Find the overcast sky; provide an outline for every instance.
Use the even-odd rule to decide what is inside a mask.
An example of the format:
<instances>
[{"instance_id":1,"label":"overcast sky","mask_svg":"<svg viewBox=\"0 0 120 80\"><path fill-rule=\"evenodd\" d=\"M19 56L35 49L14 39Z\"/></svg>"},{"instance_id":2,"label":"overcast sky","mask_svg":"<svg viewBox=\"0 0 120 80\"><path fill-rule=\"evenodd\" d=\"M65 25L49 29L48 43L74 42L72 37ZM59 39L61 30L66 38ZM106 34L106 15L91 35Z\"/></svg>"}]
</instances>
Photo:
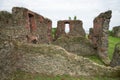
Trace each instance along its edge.
<instances>
[{"instance_id":1,"label":"overcast sky","mask_svg":"<svg viewBox=\"0 0 120 80\"><path fill-rule=\"evenodd\" d=\"M28 9L38 13L39 14L40 14L52 20L53 24L53 27L56 27L57 25L57 21L59 20L63 20L68 19L69 15L73 20L74 16L77 16L77 20L78 19L83 21L83 26L85 30L89 30L89 28L93 26L93 19L97 16L102 12L104 12L108 10L112 10L112 17L110 25L110 29L112 29L113 26L117 26L120 25L120 0L0 0L0 10L6 10L10 12L11 12L12 7L14 7L15 6L28 8Z\"/></svg>"}]
</instances>

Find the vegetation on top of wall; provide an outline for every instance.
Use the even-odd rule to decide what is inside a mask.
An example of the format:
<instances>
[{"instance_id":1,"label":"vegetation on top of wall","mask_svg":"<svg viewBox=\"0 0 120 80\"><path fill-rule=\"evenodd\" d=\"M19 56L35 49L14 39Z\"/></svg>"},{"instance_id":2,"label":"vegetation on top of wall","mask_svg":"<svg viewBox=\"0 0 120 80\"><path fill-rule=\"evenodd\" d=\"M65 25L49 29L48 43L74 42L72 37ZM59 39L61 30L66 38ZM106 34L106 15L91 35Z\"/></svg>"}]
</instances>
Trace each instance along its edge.
<instances>
[{"instance_id":1,"label":"vegetation on top of wall","mask_svg":"<svg viewBox=\"0 0 120 80\"><path fill-rule=\"evenodd\" d=\"M77 16L74 16L74 20L77 20Z\"/></svg>"},{"instance_id":2,"label":"vegetation on top of wall","mask_svg":"<svg viewBox=\"0 0 120 80\"><path fill-rule=\"evenodd\" d=\"M11 13L10 13L6 11L0 11L0 18L6 20L7 18L11 18L12 17ZM2 19L2 21L3 21L3 20Z\"/></svg>"},{"instance_id":3,"label":"vegetation on top of wall","mask_svg":"<svg viewBox=\"0 0 120 80\"><path fill-rule=\"evenodd\" d=\"M71 20L71 17L69 17L69 20Z\"/></svg>"},{"instance_id":4,"label":"vegetation on top of wall","mask_svg":"<svg viewBox=\"0 0 120 80\"><path fill-rule=\"evenodd\" d=\"M77 20L77 16L74 16L73 20ZM69 15L68 20L72 20L70 16Z\"/></svg>"}]
</instances>

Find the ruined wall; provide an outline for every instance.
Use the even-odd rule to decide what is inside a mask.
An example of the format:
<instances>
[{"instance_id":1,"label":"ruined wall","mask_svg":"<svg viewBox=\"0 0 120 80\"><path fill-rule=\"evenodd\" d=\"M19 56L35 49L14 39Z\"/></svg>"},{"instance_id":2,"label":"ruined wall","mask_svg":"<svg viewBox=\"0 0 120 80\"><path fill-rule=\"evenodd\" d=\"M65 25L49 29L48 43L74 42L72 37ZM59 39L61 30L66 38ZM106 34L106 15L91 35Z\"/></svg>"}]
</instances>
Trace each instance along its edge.
<instances>
[{"instance_id":1,"label":"ruined wall","mask_svg":"<svg viewBox=\"0 0 120 80\"><path fill-rule=\"evenodd\" d=\"M69 52L72 52L70 53L76 54L80 56L91 56L96 55L96 51L92 46L92 45L89 41L89 40L83 37L76 37L72 36L66 37L67 36L63 36L57 39L57 40L52 43L55 45L56 45L60 46Z\"/></svg>"},{"instance_id":2,"label":"ruined wall","mask_svg":"<svg viewBox=\"0 0 120 80\"><path fill-rule=\"evenodd\" d=\"M110 65L113 67L118 66L120 66L120 43L117 43L115 47L112 60Z\"/></svg>"},{"instance_id":3,"label":"ruined wall","mask_svg":"<svg viewBox=\"0 0 120 80\"><path fill-rule=\"evenodd\" d=\"M3 29L1 28L6 28L6 26L12 26L12 14L6 11L0 11L0 28Z\"/></svg>"},{"instance_id":4,"label":"ruined wall","mask_svg":"<svg viewBox=\"0 0 120 80\"><path fill-rule=\"evenodd\" d=\"M52 21L50 19L46 18L25 8L18 7L15 7L12 9L12 13L10 13L3 11L0 12L0 27L2 32L10 36L11 36L11 38L24 42L27 42L27 38L26 36L32 37L36 37L37 38L37 42L40 43L48 43L52 41L51 31L52 27Z\"/></svg>"},{"instance_id":5,"label":"ruined wall","mask_svg":"<svg viewBox=\"0 0 120 80\"><path fill-rule=\"evenodd\" d=\"M95 49L96 48L97 49L99 57L100 57L105 64L109 64L110 60L109 62L108 53L108 33L109 25L111 17L111 15L112 11L107 11L103 13L102 13L99 15L94 19L93 24L94 24L93 31L89 30L91 31L89 35L89 39L90 39Z\"/></svg>"},{"instance_id":6,"label":"ruined wall","mask_svg":"<svg viewBox=\"0 0 120 80\"><path fill-rule=\"evenodd\" d=\"M14 41L10 38L11 37L5 34L0 32L0 80L12 80L10 78L13 73L16 69L16 67L15 67L19 59L20 61L21 58L20 56L19 53L15 52L17 51L16 45L15 47Z\"/></svg>"},{"instance_id":7,"label":"ruined wall","mask_svg":"<svg viewBox=\"0 0 120 80\"><path fill-rule=\"evenodd\" d=\"M120 26L115 26L117 27L113 27L112 33L113 31L113 36L118 37L120 38Z\"/></svg>"},{"instance_id":8,"label":"ruined wall","mask_svg":"<svg viewBox=\"0 0 120 80\"><path fill-rule=\"evenodd\" d=\"M27 35L36 36L38 38L38 42L40 43L45 42L43 43L47 43L52 40L51 32L52 26L52 21L50 19L46 18L45 18L42 16L27 9L23 8L14 7L12 10L13 15L14 17L14 21L17 27L18 25L22 30L23 28L23 32L21 29L21 33L25 35L23 36Z\"/></svg>"},{"instance_id":9,"label":"ruined wall","mask_svg":"<svg viewBox=\"0 0 120 80\"><path fill-rule=\"evenodd\" d=\"M78 36L85 37L85 32L82 26L83 22L82 24L82 21L78 20L62 20L64 21L61 20L59 21L58 21L57 25L56 38L56 39L60 37L62 35L67 35L74 36ZM65 33L65 24L69 24L70 31L68 32L70 33Z\"/></svg>"}]
</instances>

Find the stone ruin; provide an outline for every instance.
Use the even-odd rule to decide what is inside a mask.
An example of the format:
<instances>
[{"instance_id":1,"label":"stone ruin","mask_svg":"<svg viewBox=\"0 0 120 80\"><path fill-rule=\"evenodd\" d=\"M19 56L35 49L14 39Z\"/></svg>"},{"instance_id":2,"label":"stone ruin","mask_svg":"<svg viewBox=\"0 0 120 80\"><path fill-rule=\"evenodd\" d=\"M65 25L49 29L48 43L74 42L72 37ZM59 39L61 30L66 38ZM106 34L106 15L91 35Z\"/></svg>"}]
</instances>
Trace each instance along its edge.
<instances>
[{"instance_id":1,"label":"stone ruin","mask_svg":"<svg viewBox=\"0 0 120 80\"><path fill-rule=\"evenodd\" d=\"M94 27L89 30L90 32L89 31L90 35L89 33L89 38L91 41L93 45L93 46L97 51L97 53L104 63L108 65L110 62L109 58L108 57L108 35L109 25L111 17L112 11L109 10L109 11L102 13L95 18L93 22L94 25L92 26Z\"/></svg>"},{"instance_id":2,"label":"stone ruin","mask_svg":"<svg viewBox=\"0 0 120 80\"><path fill-rule=\"evenodd\" d=\"M92 46L89 41L85 36L86 36L85 32L83 28L83 24L81 20L60 20L59 22L58 20L57 27L55 37L55 41L52 42L52 44L60 46L66 50L74 54L76 54L82 56L90 56L95 55L96 51L96 50L93 49ZM69 32L68 33L65 31L66 27L69 28ZM66 25L67 23L68 25L68 26Z\"/></svg>"},{"instance_id":3,"label":"stone ruin","mask_svg":"<svg viewBox=\"0 0 120 80\"><path fill-rule=\"evenodd\" d=\"M17 40L24 42L35 43L48 43L53 41L51 32L52 26L52 21L49 19L42 16L25 8L15 7L12 10L12 14L8 12L4 11L0 11L0 39L3 41L0 41L0 44L4 44L2 45L0 45L1 50L0 53L1 54L0 59L3 63L0 64L0 65L3 69L0 72L1 73L5 72L2 76L10 71L11 73L13 72L9 70L13 70L16 69L12 66L15 64L16 64L18 59L21 59L21 57L18 53L16 57L16 50L14 50L14 46L16 48L13 44L4 41L11 39L11 38ZM104 13L102 13L97 17L94 20L94 27L90 29L89 37L90 41L91 41L92 45L90 44L89 40L85 39L85 32L82 26L82 21L78 20L66 20L58 21L57 32L56 30L55 38L56 40L62 36L62 35L69 36L70 38L68 38L63 43L63 44L59 42L59 44L63 46L66 50L74 53L79 55L79 54L83 56L88 55L90 56L95 54L97 50L97 55L101 58L104 63L108 65L110 62L108 56L108 34L109 24L111 16L112 11L108 11ZM112 61L110 65L113 66L120 65L120 55L119 57L120 48L117 44L115 50L114 55ZM65 31L65 24L69 24L70 31L67 34ZM46 48L45 49L44 47L43 52L46 52ZM81 61L85 63L88 63L83 60ZM4 33L7 37L6 39L4 35ZM96 70L99 68L92 68ZM84 65L80 63L82 67ZM74 60L76 64L76 59ZM48 51L50 50L48 47ZM52 53L52 52L51 50L50 53ZM53 58L49 58L52 59L53 61ZM72 37L72 39L71 39L71 35ZM59 50L59 51L63 52L60 50ZM22 52L21 50L20 54ZM53 53L57 53L55 52L53 52ZM99 71L101 69L100 67ZM27 50L30 51L32 50ZM7 54L10 53L9 55ZM7 67L6 65L7 63Z\"/></svg>"},{"instance_id":4,"label":"stone ruin","mask_svg":"<svg viewBox=\"0 0 120 80\"><path fill-rule=\"evenodd\" d=\"M25 8L19 7L14 7L12 10L12 14L5 11L1 11L0 14L0 33L7 34L10 38L24 42L37 43L46 43L53 42L52 33L51 28L52 30L52 22L50 19L43 17L43 16L29 10ZM104 13L102 13L97 17L95 18L93 22L94 22L94 27L90 29L89 38L91 42L93 47L96 51L92 50L90 51L93 51L93 55L97 50L97 55L102 59L105 64L109 64L110 62L108 56L108 34L109 24L111 16L112 11L108 11ZM60 20L59 22L58 20L57 28L55 36L55 40L56 40L60 37L64 35L66 36L81 37L85 38L85 34L86 35L82 25L83 24L81 20ZM90 45L88 48L85 49L85 47L84 45L81 49L81 47L84 43L84 42L80 44L82 45L77 45L77 44L77 42L75 42L75 46L72 45L74 44L72 43L70 43L68 46L66 43L66 45L69 52L70 47L69 45L71 45L72 52L76 52L77 49L77 53L80 51L84 52L84 50L87 51L87 49L90 49L90 46L91 46L88 41L86 39L86 46ZM65 30L66 24L68 24L70 29L69 33L66 33ZM80 48L76 49L76 47L74 50L72 48L74 47L77 46L76 45ZM78 40L78 37L77 40L74 41L79 41ZM71 41L74 42L71 40L69 41Z\"/></svg>"},{"instance_id":5,"label":"stone ruin","mask_svg":"<svg viewBox=\"0 0 120 80\"><path fill-rule=\"evenodd\" d=\"M83 24L82 21L78 20L60 20L59 22L58 20L56 34L55 35L55 39L56 39L63 35L76 36L86 37L84 36L86 35L82 25ZM66 26L64 25L68 24L69 30L70 28L69 33L67 33L65 32L65 28Z\"/></svg>"},{"instance_id":6,"label":"stone ruin","mask_svg":"<svg viewBox=\"0 0 120 80\"><path fill-rule=\"evenodd\" d=\"M120 66L120 43L117 43L115 47L112 60L110 64L112 67L119 66Z\"/></svg>"},{"instance_id":7,"label":"stone ruin","mask_svg":"<svg viewBox=\"0 0 120 80\"><path fill-rule=\"evenodd\" d=\"M52 36L51 32L52 26L52 21L50 19L43 17L43 16L29 10L25 8L19 7L14 7L12 10L12 14L5 11L1 11L0 14L0 30L1 30L0 32L3 33L7 34L8 35L13 38L23 42L27 42L26 41L33 43L48 43L52 41Z\"/></svg>"},{"instance_id":8,"label":"stone ruin","mask_svg":"<svg viewBox=\"0 0 120 80\"><path fill-rule=\"evenodd\" d=\"M115 26L117 27L113 27L112 32L113 32L113 36L118 37L120 38L120 26Z\"/></svg>"}]
</instances>

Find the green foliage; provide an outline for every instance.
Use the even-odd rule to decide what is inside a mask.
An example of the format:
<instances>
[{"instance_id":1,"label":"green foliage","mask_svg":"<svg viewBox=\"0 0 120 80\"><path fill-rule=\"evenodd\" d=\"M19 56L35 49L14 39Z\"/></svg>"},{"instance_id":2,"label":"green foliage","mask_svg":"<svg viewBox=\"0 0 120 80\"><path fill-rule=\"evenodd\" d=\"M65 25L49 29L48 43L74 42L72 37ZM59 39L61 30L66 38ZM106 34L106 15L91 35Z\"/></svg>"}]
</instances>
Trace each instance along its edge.
<instances>
[{"instance_id":1,"label":"green foliage","mask_svg":"<svg viewBox=\"0 0 120 80\"><path fill-rule=\"evenodd\" d=\"M3 21L4 18L4 20L8 18L8 19L11 18L12 18L12 17L11 13L10 13L6 11L0 11L0 17Z\"/></svg>"},{"instance_id":2,"label":"green foliage","mask_svg":"<svg viewBox=\"0 0 120 80\"><path fill-rule=\"evenodd\" d=\"M77 16L74 16L73 20L77 20ZM69 20L72 20L71 17L68 17Z\"/></svg>"},{"instance_id":3,"label":"green foliage","mask_svg":"<svg viewBox=\"0 0 120 80\"><path fill-rule=\"evenodd\" d=\"M52 28L52 35L54 39L55 37L56 29L58 28Z\"/></svg>"},{"instance_id":4,"label":"green foliage","mask_svg":"<svg viewBox=\"0 0 120 80\"><path fill-rule=\"evenodd\" d=\"M69 17L69 20L71 20L71 17Z\"/></svg>"},{"instance_id":5,"label":"green foliage","mask_svg":"<svg viewBox=\"0 0 120 80\"><path fill-rule=\"evenodd\" d=\"M109 36L109 41L108 54L109 58L112 59L113 54L115 45L120 42L120 38L116 38L116 37ZM95 62L99 64L104 65L101 61L98 56L92 56L88 57L88 58Z\"/></svg>"},{"instance_id":6,"label":"green foliage","mask_svg":"<svg viewBox=\"0 0 120 80\"><path fill-rule=\"evenodd\" d=\"M93 61L101 65L105 65L104 64L100 59L98 56L89 56L88 58Z\"/></svg>"},{"instance_id":7,"label":"green foliage","mask_svg":"<svg viewBox=\"0 0 120 80\"><path fill-rule=\"evenodd\" d=\"M109 36L113 36L113 31L110 30L109 32Z\"/></svg>"},{"instance_id":8,"label":"green foliage","mask_svg":"<svg viewBox=\"0 0 120 80\"><path fill-rule=\"evenodd\" d=\"M74 20L77 20L77 16L74 16Z\"/></svg>"},{"instance_id":9,"label":"green foliage","mask_svg":"<svg viewBox=\"0 0 120 80\"><path fill-rule=\"evenodd\" d=\"M109 52L108 50L110 59L112 59L113 54L115 45L120 42L120 38L109 36Z\"/></svg>"}]
</instances>

